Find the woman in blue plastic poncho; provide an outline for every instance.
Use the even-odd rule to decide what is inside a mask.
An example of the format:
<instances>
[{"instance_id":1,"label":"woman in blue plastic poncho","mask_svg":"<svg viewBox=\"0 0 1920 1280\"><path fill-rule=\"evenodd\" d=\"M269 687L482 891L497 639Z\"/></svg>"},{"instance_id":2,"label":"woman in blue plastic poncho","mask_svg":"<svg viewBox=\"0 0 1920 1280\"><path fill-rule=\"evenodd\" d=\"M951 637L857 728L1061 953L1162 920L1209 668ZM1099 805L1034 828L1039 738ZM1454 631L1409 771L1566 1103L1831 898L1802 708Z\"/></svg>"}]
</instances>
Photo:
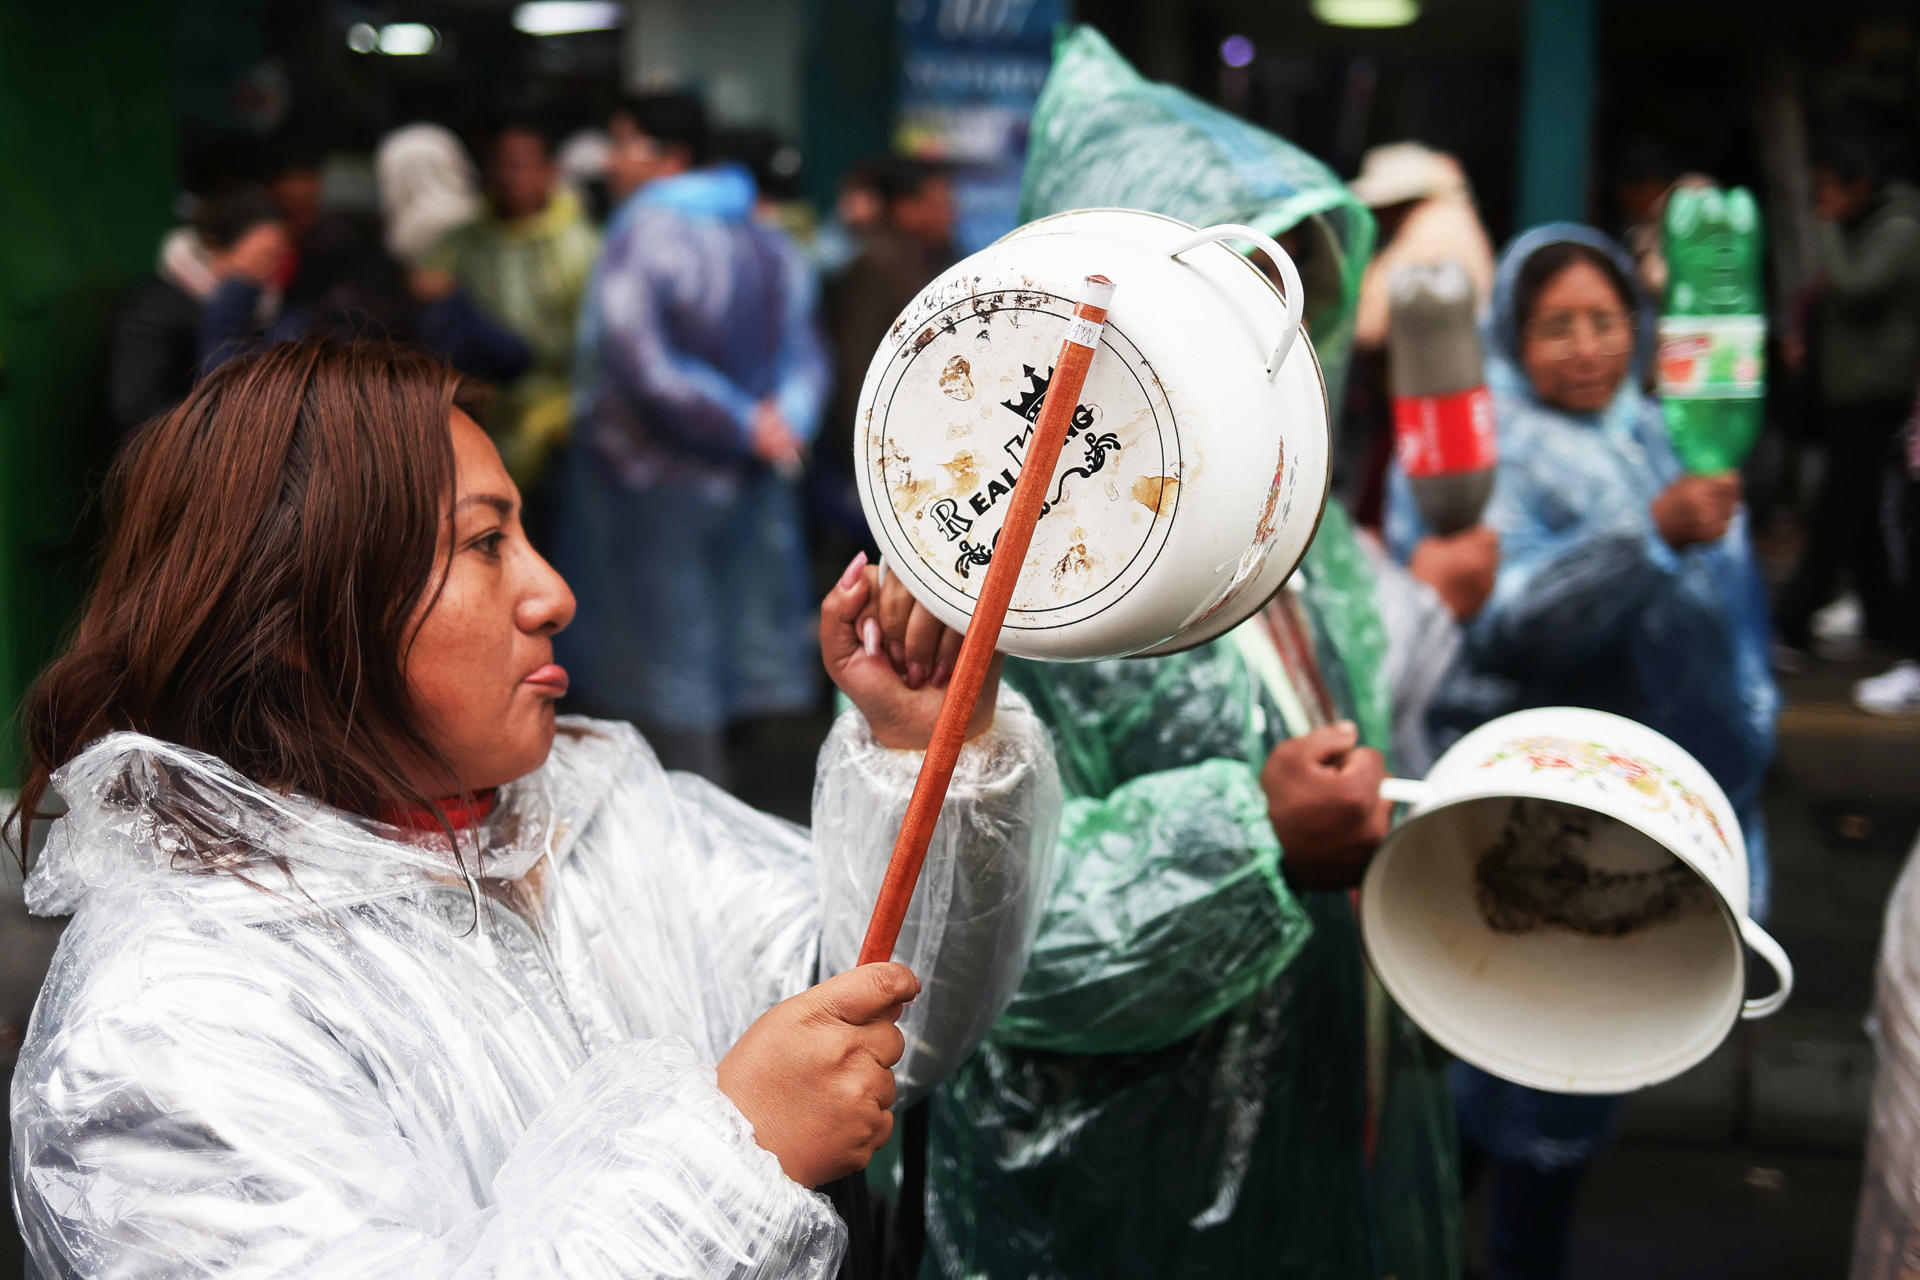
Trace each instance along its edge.
<instances>
[{"instance_id":1,"label":"woman in blue plastic poncho","mask_svg":"<svg viewBox=\"0 0 1920 1280\"><path fill-rule=\"evenodd\" d=\"M1638 719L1679 742L1711 771L1739 811L1749 851L1754 914L1765 915L1768 867L1758 795L1773 746L1777 694L1767 667L1764 598L1739 501L1737 476L1686 476L1667 440L1659 405L1639 391L1651 343L1651 313L1618 246L1587 227L1552 224L1518 237L1502 258L1493 299L1487 375L1496 403L1501 463L1485 520L1502 539L1502 564L1491 599L1468 628L1460 660L1436 696L1431 715L1441 746L1496 715L1533 705L1587 705ZM1611 1128L1619 1099L1550 1095L1501 1082L1463 1065L1455 1069L1464 1162L1486 1162L1494 1182L1490 1277L1557 1276L1579 1178ZM1396 471L1391 482L1388 534L1395 553L1406 558L1423 531L1406 479Z\"/></svg>"}]
</instances>

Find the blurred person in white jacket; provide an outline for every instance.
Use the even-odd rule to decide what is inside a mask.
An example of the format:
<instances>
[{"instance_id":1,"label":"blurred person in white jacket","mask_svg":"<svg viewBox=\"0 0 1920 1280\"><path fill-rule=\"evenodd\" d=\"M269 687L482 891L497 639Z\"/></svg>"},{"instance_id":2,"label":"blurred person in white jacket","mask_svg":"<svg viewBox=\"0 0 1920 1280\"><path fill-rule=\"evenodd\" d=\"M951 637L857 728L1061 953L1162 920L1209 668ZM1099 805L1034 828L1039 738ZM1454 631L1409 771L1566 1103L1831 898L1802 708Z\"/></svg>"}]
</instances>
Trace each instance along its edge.
<instances>
[{"instance_id":1,"label":"blurred person in white jacket","mask_svg":"<svg viewBox=\"0 0 1920 1280\"><path fill-rule=\"evenodd\" d=\"M383 137L375 153L375 167L388 251L409 268L418 268L447 233L476 219L483 208L475 167L462 142L451 130L433 123L418 123L398 128Z\"/></svg>"},{"instance_id":2,"label":"blurred person in white jacket","mask_svg":"<svg viewBox=\"0 0 1920 1280\"><path fill-rule=\"evenodd\" d=\"M1047 737L1010 693L977 715L894 963L850 967L942 693L905 688L880 650L873 572L857 559L821 606L821 654L852 703L823 748L811 833L756 813L695 776L666 773L627 726L555 716L567 675L551 662L551 639L574 611L568 587L524 539L516 492L457 375L421 354L318 337L231 361L132 443L110 479L108 551L72 647L43 674L24 711L30 750L20 815L65 801L26 885L35 912L74 915L29 1028L12 1094L13 1193L32 1265L45 1277L831 1277L847 1249L848 1229L816 1186L861 1169L892 1128L891 1106L922 1093L970 1051L1011 995L1028 953L1060 808Z\"/></svg>"},{"instance_id":3,"label":"blurred person in white jacket","mask_svg":"<svg viewBox=\"0 0 1920 1280\"><path fill-rule=\"evenodd\" d=\"M1389 283L1394 272L1405 265L1453 261L1464 267L1473 284L1476 301L1484 309L1494 282L1494 250L1479 217L1466 176L1454 157L1410 141L1375 147L1364 155L1361 172L1349 186L1355 196L1374 211L1380 230L1380 244L1363 277L1356 320L1355 345L1377 349L1387 343L1389 312Z\"/></svg>"}]
</instances>

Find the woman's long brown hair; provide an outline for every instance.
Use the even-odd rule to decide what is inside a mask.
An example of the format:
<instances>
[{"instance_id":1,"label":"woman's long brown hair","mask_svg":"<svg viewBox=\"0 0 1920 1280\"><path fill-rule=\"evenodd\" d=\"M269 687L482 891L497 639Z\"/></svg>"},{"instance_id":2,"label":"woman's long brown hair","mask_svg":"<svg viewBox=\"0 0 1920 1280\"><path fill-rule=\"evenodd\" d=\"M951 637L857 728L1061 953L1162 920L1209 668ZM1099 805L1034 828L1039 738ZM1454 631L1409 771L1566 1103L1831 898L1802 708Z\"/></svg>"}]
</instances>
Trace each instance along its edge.
<instances>
[{"instance_id":1,"label":"woman's long brown hair","mask_svg":"<svg viewBox=\"0 0 1920 1280\"><path fill-rule=\"evenodd\" d=\"M132 729L218 757L264 787L306 793L353 812L372 813L383 804L430 804L413 782L424 763L454 779L412 712L403 673L418 607L436 579L435 552L454 494L451 410L472 407L474 393L456 372L429 356L393 345L312 338L233 360L200 383L184 403L141 429L114 463L103 494L108 536L100 572L69 649L45 670L23 704L27 765L16 813L23 851L28 820L39 816L51 773L107 732ZM235 851L194 848L210 858Z\"/></svg>"}]
</instances>

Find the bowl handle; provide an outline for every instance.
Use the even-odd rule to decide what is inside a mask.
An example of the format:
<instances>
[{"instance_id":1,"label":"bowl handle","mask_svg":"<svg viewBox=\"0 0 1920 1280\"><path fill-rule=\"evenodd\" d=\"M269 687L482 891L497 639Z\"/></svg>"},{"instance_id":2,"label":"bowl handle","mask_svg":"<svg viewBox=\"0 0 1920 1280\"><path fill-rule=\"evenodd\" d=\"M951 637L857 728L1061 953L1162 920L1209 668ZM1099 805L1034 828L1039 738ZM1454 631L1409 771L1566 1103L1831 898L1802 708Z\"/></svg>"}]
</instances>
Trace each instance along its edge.
<instances>
[{"instance_id":1,"label":"bowl handle","mask_svg":"<svg viewBox=\"0 0 1920 1280\"><path fill-rule=\"evenodd\" d=\"M1786 1002L1792 990L1794 979L1793 967L1784 949L1758 925L1749 918L1741 917L1740 932L1745 943L1773 969L1778 979L1778 988L1774 993L1745 1001L1742 1008L1741 1019L1757 1019L1774 1013Z\"/></svg>"},{"instance_id":2,"label":"bowl handle","mask_svg":"<svg viewBox=\"0 0 1920 1280\"><path fill-rule=\"evenodd\" d=\"M1296 266L1284 249L1272 238L1252 227L1242 224L1219 224L1199 230L1169 251L1169 257L1177 257L1203 244L1234 240L1246 241L1262 248L1280 273L1283 283L1282 295L1285 308L1285 326L1265 371L1269 379L1275 376L1299 335L1303 314L1303 286Z\"/></svg>"},{"instance_id":3,"label":"bowl handle","mask_svg":"<svg viewBox=\"0 0 1920 1280\"><path fill-rule=\"evenodd\" d=\"M1401 805L1418 806L1425 798L1428 793L1428 785L1425 781L1392 777L1381 780L1380 797Z\"/></svg>"}]
</instances>

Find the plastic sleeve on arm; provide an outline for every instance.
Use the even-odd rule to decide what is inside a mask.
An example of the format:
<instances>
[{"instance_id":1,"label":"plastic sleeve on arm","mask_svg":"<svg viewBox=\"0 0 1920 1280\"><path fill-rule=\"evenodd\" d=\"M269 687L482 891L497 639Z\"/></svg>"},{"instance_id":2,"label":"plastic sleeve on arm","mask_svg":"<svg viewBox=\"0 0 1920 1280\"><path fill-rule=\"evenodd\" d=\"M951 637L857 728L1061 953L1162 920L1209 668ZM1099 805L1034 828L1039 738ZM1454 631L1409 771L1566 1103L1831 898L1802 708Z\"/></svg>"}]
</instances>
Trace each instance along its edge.
<instances>
[{"instance_id":1,"label":"plastic sleeve on arm","mask_svg":"<svg viewBox=\"0 0 1920 1280\"><path fill-rule=\"evenodd\" d=\"M789 298L780 351L777 356L775 402L788 425L804 442L811 443L818 434L831 376L831 363L817 323L817 291L811 265L796 252L789 270Z\"/></svg>"},{"instance_id":2,"label":"plastic sleeve on arm","mask_svg":"<svg viewBox=\"0 0 1920 1280\"><path fill-rule=\"evenodd\" d=\"M1502 561L1491 598L1469 625L1469 633L1484 657L1503 669L1550 662L1560 669L1580 665L1611 646L1658 592L1670 585L1682 562L1661 538L1647 510L1631 510L1608 519L1551 532L1528 516L1499 523Z\"/></svg>"},{"instance_id":3,"label":"plastic sleeve on arm","mask_svg":"<svg viewBox=\"0 0 1920 1280\"><path fill-rule=\"evenodd\" d=\"M711 365L673 346L655 272L637 252L624 261L605 268L598 297L602 315L601 343L604 365L624 393L645 412L649 425L693 448L734 457L751 457L751 422L757 401Z\"/></svg>"},{"instance_id":4,"label":"plastic sleeve on arm","mask_svg":"<svg viewBox=\"0 0 1920 1280\"><path fill-rule=\"evenodd\" d=\"M826 1279L837 1273L846 1230L825 1199L787 1178L773 1155L756 1144L749 1122L717 1088L713 1067L697 1062L690 1047L675 1038L616 1045L593 1056L521 1138L493 1181L494 1205L472 1255L479 1267L458 1273L502 1277L692 1276Z\"/></svg>"},{"instance_id":5,"label":"plastic sleeve on arm","mask_svg":"<svg viewBox=\"0 0 1920 1280\"><path fill-rule=\"evenodd\" d=\"M135 954L115 1000L90 1009L59 1008L61 1031L29 1062L14 1101L16 1196L32 1254L57 1275L139 1280L217 1273L232 1280L529 1277L575 1280L670 1275L828 1278L839 1262L843 1229L825 1201L788 1180L685 1042L668 1038L611 1045L586 1061L510 1143L489 1189L431 1126L416 1130L395 1116L377 1058L303 1016L284 990L286 974L172 968L179 980L141 987Z\"/></svg>"},{"instance_id":6,"label":"plastic sleeve on arm","mask_svg":"<svg viewBox=\"0 0 1920 1280\"><path fill-rule=\"evenodd\" d=\"M1434 753L1427 725L1427 713L1443 683L1449 678L1463 642L1461 627L1433 588L1412 575L1371 538L1362 540L1362 548L1373 574L1372 598L1385 638L1384 670L1391 720L1393 768L1421 777L1433 763Z\"/></svg>"},{"instance_id":7,"label":"plastic sleeve on arm","mask_svg":"<svg viewBox=\"0 0 1920 1280\"><path fill-rule=\"evenodd\" d=\"M807 830L757 810L706 780L689 772L665 775L675 802L678 837L692 857L679 864L688 880L675 888L691 906L701 936L726 939L728 944L707 954L698 970L672 972L685 962L671 943L655 950L638 941L622 942L629 959L620 969L633 984L635 1003L643 1007L657 1000L662 980L698 993L698 1006L706 1013L712 1049L721 1056L769 1007L813 985L819 975L820 921L819 889ZM658 860L647 865L642 876L662 877L666 867Z\"/></svg>"},{"instance_id":8,"label":"plastic sleeve on arm","mask_svg":"<svg viewBox=\"0 0 1920 1280\"><path fill-rule=\"evenodd\" d=\"M1644 518L1638 522L1644 542L1644 551L1648 561L1652 566L1669 575L1678 573L1682 567L1680 555L1666 540L1653 519L1650 510L1641 514Z\"/></svg>"},{"instance_id":9,"label":"plastic sleeve on arm","mask_svg":"<svg viewBox=\"0 0 1920 1280\"><path fill-rule=\"evenodd\" d=\"M1244 762L1218 759L1132 778L1104 798L1080 797L1068 802L1060 842L1061 869L1021 991L995 1034L1008 1043L1054 1052L1149 1052L1187 1036L1274 979L1291 961L1312 932L1307 913L1281 877L1281 853L1255 772Z\"/></svg>"},{"instance_id":10,"label":"plastic sleeve on arm","mask_svg":"<svg viewBox=\"0 0 1920 1280\"><path fill-rule=\"evenodd\" d=\"M987 1034L1021 982L1051 876L1060 812L1060 787L1048 734L1017 693L1002 687L993 728L963 748L894 957L918 975L924 990L899 1021L908 1046L896 1073L904 1107L946 1078ZM813 835L823 901L822 972L831 975L854 965L923 756L880 746L857 710L841 715L821 752L813 806Z\"/></svg>"}]
</instances>

